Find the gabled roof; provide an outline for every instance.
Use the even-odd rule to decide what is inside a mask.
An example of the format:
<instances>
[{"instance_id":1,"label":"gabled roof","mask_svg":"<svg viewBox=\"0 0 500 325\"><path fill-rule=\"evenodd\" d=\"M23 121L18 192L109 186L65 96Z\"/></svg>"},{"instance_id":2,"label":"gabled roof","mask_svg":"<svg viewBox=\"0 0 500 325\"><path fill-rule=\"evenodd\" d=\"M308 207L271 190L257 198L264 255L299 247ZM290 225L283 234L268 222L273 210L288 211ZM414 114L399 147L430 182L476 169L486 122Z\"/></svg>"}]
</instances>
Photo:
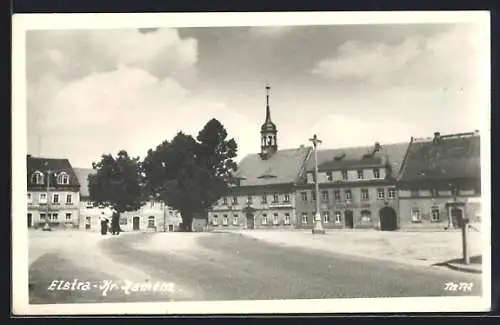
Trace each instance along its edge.
<instances>
[{"instance_id":1,"label":"gabled roof","mask_svg":"<svg viewBox=\"0 0 500 325\"><path fill-rule=\"evenodd\" d=\"M318 171L331 171L335 170L374 167L382 167L388 162L392 168L392 172L394 176L398 175L402 163L409 145L409 141L404 143L386 144L381 144L379 151L372 155L375 145L369 146L352 147L336 149L332 149L318 150L317 154L318 158ZM315 161L314 155L311 155L307 162L306 171L314 171Z\"/></svg>"},{"instance_id":2,"label":"gabled roof","mask_svg":"<svg viewBox=\"0 0 500 325\"><path fill-rule=\"evenodd\" d=\"M93 169L89 168L74 168L74 171L76 175L79 180L81 186L80 187L80 196L83 197L89 197L88 175L93 174L97 172Z\"/></svg>"},{"instance_id":3,"label":"gabled roof","mask_svg":"<svg viewBox=\"0 0 500 325\"><path fill-rule=\"evenodd\" d=\"M75 174L73 169L68 159L54 158L49 158L35 157L28 155L27 158L27 170L28 184L32 187L38 187L41 185L35 185L31 184L31 175L37 171L41 172L45 174L49 170L52 172L57 173L66 172L69 177L69 184L65 185L57 184L51 177L51 186L70 187L76 187L80 185L79 181ZM47 181L44 178L45 186Z\"/></svg>"},{"instance_id":4,"label":"gabled roof","mask_svg":"<svg viewBox=\"0 0 500 325\"><path fill-rule=\"evenodd\" d=\"M276 184L294 183L298 180L306 160L311 149L310 147L302 147L295 149L277 150L272 156L267 159L262 159L259 154L249 154L239 163L238 170L234 176L240 180L239 186L254 186Z\"/></svg>"},{"instance_id":5,"label":"gabled roof","mask_svg":"<svg viewBox=\"0 0 500 325\"><path fill-rule=\"evenodd\" d=\"M421 140L417 139L410 144L407 157L404 164L401 175L400 180L404 182L408 181L431 180L466 178L475 178L480 179L481 175L480 158L480 138L479 133L466 133L439 136L436 141L432 138Z\"/></svg>"}]
</instances>

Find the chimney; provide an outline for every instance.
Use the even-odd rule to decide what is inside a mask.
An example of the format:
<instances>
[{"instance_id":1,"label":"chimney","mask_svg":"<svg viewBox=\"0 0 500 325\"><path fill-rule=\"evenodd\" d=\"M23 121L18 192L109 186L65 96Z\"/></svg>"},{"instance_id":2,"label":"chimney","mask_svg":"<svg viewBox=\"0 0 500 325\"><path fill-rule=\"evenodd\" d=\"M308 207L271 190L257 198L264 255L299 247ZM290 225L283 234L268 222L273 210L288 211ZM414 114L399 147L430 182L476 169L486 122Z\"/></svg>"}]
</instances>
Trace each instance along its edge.
<instances>
[{"instance_id":1,"label":"chimney","mask_svg":"<svg viewBox=\"0 0 500 325\"><path fill-rule=\"evenodd\" d=\"M440 132L435 132L434 134L433 143L436 144L440 142Z\"/></svg>"}]
</instances>

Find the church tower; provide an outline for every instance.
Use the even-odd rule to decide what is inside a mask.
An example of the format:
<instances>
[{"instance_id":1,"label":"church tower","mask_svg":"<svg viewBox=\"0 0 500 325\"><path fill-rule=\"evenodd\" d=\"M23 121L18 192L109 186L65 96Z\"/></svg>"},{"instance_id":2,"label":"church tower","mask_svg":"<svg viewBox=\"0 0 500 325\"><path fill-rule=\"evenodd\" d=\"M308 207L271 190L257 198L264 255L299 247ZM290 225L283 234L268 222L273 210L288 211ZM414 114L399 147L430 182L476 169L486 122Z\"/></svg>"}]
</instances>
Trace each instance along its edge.
<instances>
[{"instance_id":1,"label":"church tower","mask_svg":"<svg viewBox=\"0 0 500 325\"><path fill-rule=\"evenodd\" d=\"M270 108L269 104L270 90L270 86L266 84L266 118L264 123L261 128L261 155L260 153L262 159L267 159L273 155L278 149L277 144L277 129L275 124L271 120Z\"/></svg>"}]
</instances>

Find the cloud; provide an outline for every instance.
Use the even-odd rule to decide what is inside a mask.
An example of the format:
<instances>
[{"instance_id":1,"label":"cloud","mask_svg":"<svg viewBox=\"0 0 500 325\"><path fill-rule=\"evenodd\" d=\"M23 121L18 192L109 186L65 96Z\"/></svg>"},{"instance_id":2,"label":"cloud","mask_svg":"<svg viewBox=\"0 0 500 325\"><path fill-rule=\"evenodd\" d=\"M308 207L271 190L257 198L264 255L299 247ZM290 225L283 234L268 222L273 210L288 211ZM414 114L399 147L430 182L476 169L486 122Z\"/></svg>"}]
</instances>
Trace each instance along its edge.
<instances>
[{"instance_id":1,"label":"cloud","mask_svg":"<svg viewBox=\"0 0 500 325\"><path fill-rule=\"evenodd\" d=\"M324 59L316 63L311 72L335 81L351 82L374 86L443 87L453 87L470 85L484 64L485 54L484 42L479 30L473 26L462 25L452 28L445 32L429 37L415 35L398 44L389 44L377 42L368 42L348 41L339 47L335 56Z\"/></svg>"},{"instance_id":2,"label":"cloud","mask_svg":"<svg viewBox=\"0 0 500 325\"><path fill-rule=\"evenodd\" d=\"M28 80L35 82L50 74L64 80L72 80L80 78L90 73L112 71L122 64L143 69L160 78L168 77L193 68L197 61L198 50L196 40L191 38L181 39L176 29L159 29L153 32L145 33L135 29L128 30L66 30L44 31L29 31L27 35L27 62Z\"/></svg>"},{"instance_id":3,"label":"cloud","mask_svg":"<svg viewBox=\"0 0 500 325\"><path fill-rule=\"evenodd\" d=\"M378 120L371 119L369 120L350 115L336 114L330 114L323 117L310 128L307 134L316 134L323 142L321 146L327 148L365 146L374 144L376 141L382 144L392 143L400 141L409 141L413 133L412 127L396 119L389 118Z\"/></svg>"},{"instance_id":4,"label":"cloud","mask_svg":"<svg viewBox=\"0 0 500 325\"><path fill-rule=\"evenodd\" d=\"M250 34L256 37L279 37L283 35L288 34L293 28L293 26L254 26L249 28Z\"/></svg>"}]
</instances>

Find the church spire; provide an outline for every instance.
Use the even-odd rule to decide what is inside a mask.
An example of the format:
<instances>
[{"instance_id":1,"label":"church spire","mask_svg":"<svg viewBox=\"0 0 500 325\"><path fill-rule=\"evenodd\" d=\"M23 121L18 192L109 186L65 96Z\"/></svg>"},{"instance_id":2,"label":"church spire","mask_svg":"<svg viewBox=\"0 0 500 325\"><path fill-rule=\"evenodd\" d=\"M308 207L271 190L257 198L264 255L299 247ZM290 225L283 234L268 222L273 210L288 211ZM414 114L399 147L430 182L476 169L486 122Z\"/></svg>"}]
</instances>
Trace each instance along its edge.
<instances>
[{"instance_id":1,"label":"church spire","mask_svg":"<svg viewBox=\"0 0 500 325\"><path fill-rule=\"evenodd\" d=\"M270 91L271 87L267 84L266 85L266 120L265 120L267 124L267 122L271 122L271 118L269 102L270 95Z\"/></svg>"},{"instance_id":2,"label":"church spire","mask_svg":"<svg viewBox=\"0 0 500 325\"><path fill-rule=\"evenodd\" d=\"M275 124L271 121L271 117L269 101L271 87L266 83L266 117L264 122L261 128L261 155L262 159L267 159L273 154L277 151L277 129Z\"/></svg>"}]
</instances>

